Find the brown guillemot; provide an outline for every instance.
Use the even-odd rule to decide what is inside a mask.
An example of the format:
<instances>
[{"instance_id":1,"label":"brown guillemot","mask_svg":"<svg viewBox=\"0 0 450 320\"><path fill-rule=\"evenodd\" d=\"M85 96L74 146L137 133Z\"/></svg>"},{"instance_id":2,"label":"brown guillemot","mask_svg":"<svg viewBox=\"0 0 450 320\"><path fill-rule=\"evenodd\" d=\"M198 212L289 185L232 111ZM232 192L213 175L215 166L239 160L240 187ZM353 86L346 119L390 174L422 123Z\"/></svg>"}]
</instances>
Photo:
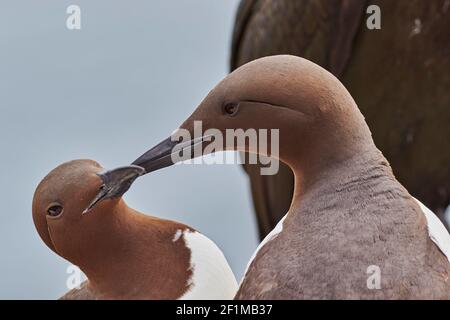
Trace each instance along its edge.
<instances>
[{"instance_id":1,"label":"brown guillemot","mask_svg":"<svg viewBox=\"0 0 450 320\"><path fill-rule=\"evenodd\" d=\"M194 133L194 121L202 121L204 129L217 129L222 132L229 128L256 129L279 129L279 158L291 167L295 175L295 189L292 204L287 214L274 231L265 239L249 265L237 294L236 299L429 299L433 298L450 299L450 236L440 221L422 205L396 180L389 164L373 142L370 131L354 100L342 84L329 72L308 60L292 56L272 56L253 61L235 70L217 85L200 104L194 112L179 128ZM205 139L196 138L190 142L179 142L168 138L138 158L133 164L145 168L145 174L174 164L173 150L206 143ZM367 285L368 272L374 266L379 270L380 286L374 289ZM252 152L261 152L248 145L240 148L233 146L224 149ZM114 182L108 188L114 190Z\"/></svg>"},{"instance_id":2,"label":"brown guillemot","mask_svg":"<svg viewBox=\"0 0 450 320\"><path fill-rule=\"evenodd\" d=\"M61 299L232 299L237 289L236 280L222 252L212 241L192 228L177 222L144 215L129 207L120 196L103 201L87 212L86 208L99 191L104 189L103 168L96 162L89 160L75 160L63 164L51 171L42 181L37 188L33 200L33 220L40 236L50 249L79 267L87 276L88 280L82 284L80 288L69 291ZM142 173L142 168L130 166L113 170L115 179L120 180L122 184L132 181Z\"/></svg>"}]
</instances>

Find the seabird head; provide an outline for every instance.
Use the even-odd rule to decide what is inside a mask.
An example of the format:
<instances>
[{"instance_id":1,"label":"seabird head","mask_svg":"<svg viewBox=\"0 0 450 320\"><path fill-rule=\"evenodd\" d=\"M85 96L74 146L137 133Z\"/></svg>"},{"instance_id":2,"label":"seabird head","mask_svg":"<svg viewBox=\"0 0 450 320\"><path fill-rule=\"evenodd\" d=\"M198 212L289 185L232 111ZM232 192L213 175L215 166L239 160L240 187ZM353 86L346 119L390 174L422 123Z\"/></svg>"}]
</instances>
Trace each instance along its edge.
<instances>
[{"instance_id":1,"label":"seabird head","mask_svg":"<svg viewBox=\"0 0 450 320\"><path fill-rule=\"evenodd\" d=\"M277 157L292 167L304 167L311 171L313 166L318 169L327 163L343 161L358 152L363 152L365 144L373 145L370 132L352 97L341 83L330 73L321 67L303 58L285 55L257 59L240 67L227 76L210 92L193 113L172 136L164 140L135 160L132 164L146 169L141 175L172 165L180 160L174 160L173 154L184 153L182 160L196 157L195 147L205 147L211 140L206 131L217 130L226 138L226 129L241 129L245 132L249 129L277 129L279 133L278 150ZM224 144L222 149L218 146L213 151L232 150L274 156L269 146L265 154L246 141L244 145ZM189 132L192 139L187 141L174 139L182 128ZM196 121L201 121L203 135L197 136L194 129ZM271 145L271 135L266 144ZM209 153L205 148L201 155Z\"/></svg>"},{"instance_id":2,"label":"seabird head","mask_svg":"<svg viewBox=\"0 0 450 320\"><path fill-rule=\"evenodd\" d=\"M65 247L74 247L70 242L82 240L88 232L95 229L101 230L101 219L109 219L115 208L121 200L121 196L129 187L132 181L143 172L142 168L135 166L123 167L108 171L104 170L97 162L90 160L75 160L63 164L51 171L39 184L34 195L32 209L34 223L41 238L52 250L64 256ZM106 199L110 201L104 201L93 209L95 203ZM95 227L94 219L100 226ZM91 209L93 210L88 214L84 214Z\"/></svg>"},{"instance_id":3,"label":"seabird head","mask_svg":"<svg viewBox=\"0 0 450 320\"><path fill-rule=\"evenodd\" d=\"M310 155L318 153L322 157L330 156L339 158L355 151L353 147L362 140L371 141L370 132L352 97L341 83L330 73L321 67L303 58L286 55L280 55L257 59L240 67L225 78L210 92L193 113L180 127L189 131L195 139L182 142L183 146L169 137L135 160L133 164L145 168L145 174L174 164L170 154L200 143L207 144L208 137L194 137L194 121L201 121L203 131L210 129L219 129L225 137L225 129L279 129L279 158L291 165L297 165L293 162L312 160ZM224 146L228 149L262 154L247 144L242 148Z\"/></svg>"}]
</instances>

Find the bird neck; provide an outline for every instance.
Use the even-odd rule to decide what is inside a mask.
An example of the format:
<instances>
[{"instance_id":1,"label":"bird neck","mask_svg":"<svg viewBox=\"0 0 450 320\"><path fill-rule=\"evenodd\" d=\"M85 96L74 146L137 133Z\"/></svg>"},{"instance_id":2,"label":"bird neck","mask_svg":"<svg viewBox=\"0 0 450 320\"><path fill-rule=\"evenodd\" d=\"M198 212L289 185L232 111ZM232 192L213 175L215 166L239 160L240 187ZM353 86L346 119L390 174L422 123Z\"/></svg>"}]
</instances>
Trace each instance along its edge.
<instances>
[{"instance_id":1,"label":"bird neck","mask_svg":"<svg viewBox=\"0 0 450 320\"><path fill-rule=\"evenodd\" d=\"M90 280L92 279L109 277L108 271L110 267L117 264L118 257L126 256L130 254L130 250L126 250L127 244L131 248L133 240L128 231L132 222L130 210L121 199L116 205L111 206L109 210L101 210L109 212L94 212L88 214L92 214L92 220L82 226L84 230L80 231L83 237L78 242L77 250L66 257L81 268L87 275ZM72 244L71 248L76 247Z\"/></svg>"},{"instance_id":2,"label":"bird neck","mask_svg":"<svg viewBox=\"0 0 450 320\"><path fill-rule=\"evenodd\" d=\"M94 220L84 226L83 234L85 239L80 241L78 247L84 249L67 258L79 267L86 275L89 281L89 284L93 291L99 293L106 298L111 298L124 296L128 293L128 289L133 287L133 282L135 277L131 274L133 268L128 268L127 264L135 264L136 257L140 244L134 233L136 229L136 213L124 203L121 199L117 204L111 207L110 212L93 212L96 216ZM158 234L150 223L147 227L147 232L153 236ZM151 264L152 260L142 256L149 265L149 270L153 270ZM153 247L148 247L147 250L150 255L154 254Z\"/></svg>"},{"instance_id":3,"label":"bird neck","mask_svg":"<svg viewBox=\"0 0 450 320\"><path fill-rule=\"evenodd\" d=\"M113 208L109 218L95 224L91 233L95 233L95 237L89 245L89 250L87 250L74 261L87 276L90 288L101 297L108 299L126 299L147 297L160 298L172 298L182 295L185 283L186 273L189 268L189 254L181 241L176 243L173 242L173 235L177 230L186 228L186 226L142 214L130 208L122 200ZM178 282L177 286L166 288L168 281ZM160 288L152 293L151 288Z\"/></svg>"},{"instance_id":4,"label":"bird neck","mask_svg":"<svg viewBox=\"0 0 450 320\"><path fill-rule=\"evenodd\" d=\"M356 104L343 86L341 95L328 99L332 102L322 102L318 101L312 104L318 106L309 114L310 119L296 126L292 124L288 127L290 131L286 134L287 140L283 141L282 133L280 128L280 159L293 169L295 178L294 199L293 205L302 199L305 194L313 191L317 188L327 187L332 188L339 183L347 176L351 177L361 175L369 168L378 167L380 163L386 163L390 170L388 163L380 151L376 148L369 129Z\"/></svg>"},{"instance_id":5,"label":"bird neck","mask_svg":"<svg viewBox=\"0 0 450 320\"><path fill-rule=\"evenodd\" d=\"M378 190L380 194L388 190L392 184L397 184L391 168L388 162L379 150L373 144L361 149L352 156L344 158L332 163L322 162L318 162L318 165L305 167L299 166L295 166L291 167L294 173L294 189L293 200L289 212L295 212L306 206L310 206L314 203L320 203L319 207L325 203L339 203L338 198L351 198L363 192L366 194L374 190ZM317 208L309 208L313 211L320 212Z\"/></svg>"}]
</instances>

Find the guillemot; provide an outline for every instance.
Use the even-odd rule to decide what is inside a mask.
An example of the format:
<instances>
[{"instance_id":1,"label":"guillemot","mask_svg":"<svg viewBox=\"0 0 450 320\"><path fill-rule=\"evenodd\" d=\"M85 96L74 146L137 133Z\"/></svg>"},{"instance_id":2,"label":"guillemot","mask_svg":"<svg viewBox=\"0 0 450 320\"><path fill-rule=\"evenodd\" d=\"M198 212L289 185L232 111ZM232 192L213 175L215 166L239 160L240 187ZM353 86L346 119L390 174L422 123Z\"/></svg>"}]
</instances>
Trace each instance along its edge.
<instances>
[{"instance_id":1,"label":"guillemot","mask_svg":"<svg viewBox=\"0 0 450 320\"><path fill-rule=\"evenodd\" d=\"M117 197L103 201L90 210L85 210L99 191L104 190L103 169L98 163L90 160L76 160L62 164L50 172L37 187L33 201L33 219L39 235L51 250L79 267L87 276L88 280L78 289L73 289L63 296L62 299L232 299L237 289L237 282L221 250L208 238L187 225L142 214L129 207L121 197ZM142 173L142 169L133 165L109 171L117 179L126 184L132 181Z\"/></svg>"},{"instance_id":2,"label":"guillemot","mask_svg":"<svg viewBox=\"0 0 450 320\"><path fill-rule=\"evenodd\" d=\"M223 133L228 128L279 130L279 159L288 164L295 174L295 190L291 207L282 222L263 244L250 262L237 294L236 299L352 299L356 298L399 299L450 299L450 236L441 222L412 196L396 179L388 162L374 144L370 131L354 100L342 84L328 71L305 59L285 55L262 58L251 62L235 70L217 85L200 104L191 116L180 126L180 130L186 130L194 136L194 121L202 121L204 129L216 129ZM180 151L179 145L184 150L208 142L202 137L197 137L190 141L178 141L167 138L132 163L145 169L145 174L174 164L173 154ZM368 271L375 266L380 271L380 287L375 290L367 285ZM225 145L223 149L251 152L261 152L246 143L243 147ZM107 187L112 191L116 182Z\"/></svg>"}]
</instances>

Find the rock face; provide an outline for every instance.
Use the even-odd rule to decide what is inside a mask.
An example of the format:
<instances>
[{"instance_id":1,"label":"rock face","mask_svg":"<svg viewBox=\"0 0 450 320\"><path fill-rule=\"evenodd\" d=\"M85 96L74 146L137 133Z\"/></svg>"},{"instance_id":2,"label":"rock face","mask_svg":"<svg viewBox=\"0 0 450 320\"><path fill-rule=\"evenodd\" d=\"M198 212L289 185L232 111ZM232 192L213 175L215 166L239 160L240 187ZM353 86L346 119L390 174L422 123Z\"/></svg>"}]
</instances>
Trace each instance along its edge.
<instances>
[{"instance_id":1,"label":"rock face","mask_svg":"<svg viewBox=\"0 0 450 320\"><path fill-rule=\"evenodd\" d=\"M326 68L338 77L348 89L363 113L372 132L375 143L389 161L397 178L410 192L442 217L445 208L450 202L450 71L450 0L434 0L425 2L420 0L404 0L396 1L332 0L300 1L243 0L238 10L233 36L231 59L231 69L263 56L279 54L290 54L304 57ZM261 176L259 165L245 165L245 170L249 175L261 238L266 235L289 209L294 185L292 171L283 164L276 176ZM381 8L381 30L369 30L366 26L366 8L373 3Z\"/></svg>"}]
</instances>

